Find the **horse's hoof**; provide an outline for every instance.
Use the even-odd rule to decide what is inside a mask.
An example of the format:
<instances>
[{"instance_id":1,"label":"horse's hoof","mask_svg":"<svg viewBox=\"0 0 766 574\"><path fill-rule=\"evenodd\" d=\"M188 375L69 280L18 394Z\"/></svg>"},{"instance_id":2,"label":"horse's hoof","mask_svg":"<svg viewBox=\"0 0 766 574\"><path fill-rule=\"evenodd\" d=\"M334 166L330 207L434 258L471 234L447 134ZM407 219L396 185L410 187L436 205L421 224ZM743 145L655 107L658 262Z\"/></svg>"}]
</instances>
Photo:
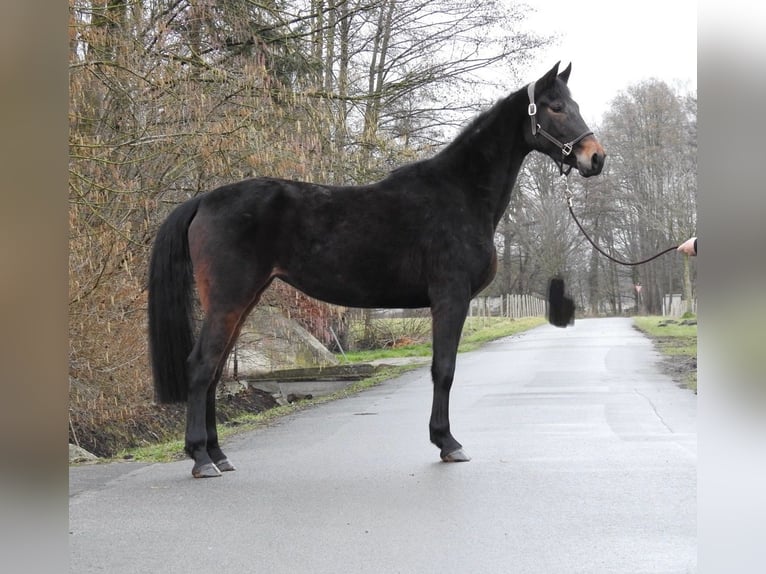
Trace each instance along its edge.
<instances>
[{"instance_id":1,"label":"horse's hoof","mask_svg":"<svg viewBox=\"0 0 766 574\"><path fill-rule=\"evenodd\" d=\"M215 464L211 463L207 463L202 465L193 467L192 474L194 478L206 478L217 477L221 476L221 472Z\"/></svg>"},{"instance_id":2,"label":"horse's hoof","mask_svg":"<svg viewBox=\"0 0 766 574\"><path fill-rule=\"evenodd\" d=\"M442 461L447 462L466 462L471 460L469 456L460 448L448 454L442 454L441 457Z\"/></svg>"},{"instance_id":3,"label":"horse's hoof","mask_svg":"<svg viewBox=\"0 0 766 574\"><path fill-rule=\"evenodd\" d=\"M225 458L216 462L215 465L221 472L234 471L237 469L228 459L229 458Z\"/></svg>"}]
</instances>

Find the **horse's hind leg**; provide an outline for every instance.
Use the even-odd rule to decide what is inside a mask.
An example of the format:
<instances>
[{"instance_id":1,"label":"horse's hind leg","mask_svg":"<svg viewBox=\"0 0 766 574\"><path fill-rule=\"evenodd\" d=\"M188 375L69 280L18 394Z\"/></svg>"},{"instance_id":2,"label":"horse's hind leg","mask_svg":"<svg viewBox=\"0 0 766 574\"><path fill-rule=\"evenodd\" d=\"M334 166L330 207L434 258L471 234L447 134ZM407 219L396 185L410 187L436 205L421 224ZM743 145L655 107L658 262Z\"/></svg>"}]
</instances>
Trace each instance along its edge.
<instances>
[{"instance_id":1,"label":"horse's hind leg","mask_svg":"<svg viewBox=\"0 0 766 574\"><path fill-rule=\"evenodd\" d=\"M190 381L187 411L185 450L195 462L192 475L199 478L220 476L221 471L232 471L236 469L223 452L218 441L215 406L215 393L226 360L245 320L272 280L270 273L262 272L246 283L250 288L243 288L247 278L242 278L238 298L229 292L225 297L221 292L216 295L217 304L211 301L209 295L203 303L206 308L206 317L199 336L188 360Z\"/></svg>"},{"instance_id":2,"label":"horse's hind leg","mask_svg":"<svg viewBox=\"0 0 766 574\"><path fill-rule=\"evenodd\" d=\"M193 350L188 360L189 370L189 384L185 446L185 451L194 461L193 476L197 478L220 476L220 471L212 459L208 450L208 429L210 417L215 420L214 402L208 414L208 396L214 392L221 373L220 367L225 359L232 340L236 334L237 327L246 308L244 305L239 312L231 311L227 313L209 312ZM217 435L213 439L217 447Z\"/></svg>"},{"instance_id":3,"label":"horse's hind leg","mask_svg":"<svg viewBox=\"0 0 766 574\"><path fill-rule=\"evenodd\" d=\"M217 371L214 378L214 382L208 390L206 401L206 418L207 450L208 454L219 471L223 472L236 470L236 468L229 460L220 447L218 439L216 416L216 396L217 384L220 380L223 366L222 364ZM235 339L239 334L235 332Z\"/></svg>"},{"instance_id":4,"label":"horse's hind leg","mask_svg":"<svg viewBox=\"0 0 766 574\"><path fill-rule=\"evenodd\" d=\"M449 398L455 371L457 350L462 329L468 309L469 298L454 295L448 295L440 297L432 297L433 347L432 372L433 384L433 401L429 429L431 442L440 448L440 458L446 462L461 462L471 460L462 449L462 445L451 435L449 416Z\"/></svg>"},{"instance_id":5,"label":"horse's hind leg","mask_svg":"<svg viewBox=\"0 0 766 574\"><path fill-rule=\"evenodd\" d=\"M209 477L220 476L222 470L235 470L218 444L215 408L215 392L226 359L247 316L273 278L272 246L266 238L260 240L251 220L244 228L241 221L216 213L205 213L201 208L189 227L189 248L196 284L205 318L199 335L187 360L189 385L188 389L185 451L195 461L192 473L194 477Z\"/></svg>"}]
</instances>

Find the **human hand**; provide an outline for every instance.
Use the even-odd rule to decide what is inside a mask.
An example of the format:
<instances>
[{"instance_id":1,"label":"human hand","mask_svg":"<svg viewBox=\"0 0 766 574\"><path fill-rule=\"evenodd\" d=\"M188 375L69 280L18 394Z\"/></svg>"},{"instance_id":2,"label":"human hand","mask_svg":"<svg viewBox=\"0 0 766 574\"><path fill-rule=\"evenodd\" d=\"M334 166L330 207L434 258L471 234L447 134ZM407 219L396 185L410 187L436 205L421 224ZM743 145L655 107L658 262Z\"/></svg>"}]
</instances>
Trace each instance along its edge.
<instances>
[{"instance_id":1,"label":"human hand","mask_svg":"<svg viewBox=\"0 0 766 574\"><path fill-rule=\"evenodd\" d=\"M696 237L692 237L678 246L677 251L691 256L696 256L697 254L695 247Z\"/></svg>"}]
</instances>

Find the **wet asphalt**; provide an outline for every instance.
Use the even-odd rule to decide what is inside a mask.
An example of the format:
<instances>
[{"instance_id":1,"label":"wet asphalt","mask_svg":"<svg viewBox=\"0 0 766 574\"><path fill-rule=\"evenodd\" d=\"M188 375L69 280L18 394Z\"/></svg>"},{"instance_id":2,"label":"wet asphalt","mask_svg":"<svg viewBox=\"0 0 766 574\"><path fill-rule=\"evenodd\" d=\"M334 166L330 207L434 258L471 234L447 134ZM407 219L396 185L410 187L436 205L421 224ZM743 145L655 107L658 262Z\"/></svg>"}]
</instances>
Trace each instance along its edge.
<instances>
[{"instance_id":1,"label":"wet asphalt","mask_svg":"<svg viewBox=\"0 0 766 574\"><path fill-rule=\"evenodd\" d=\"M70 468L70 571L78 574L235 572L252 573L563 573L676 574L696 571L696 396L662 373L651 341L632 328L630 318L580 320L565 330L547 325L459 356L451 406L452 431L473 461L454 464L442 463L427 436L432 387L427 366L346 399L316 406L283 418L268 427L229 439L223 446L238 470L214 479L192 480L190 461L158 464L122 463Z\"/></svg>"}]
</instances>

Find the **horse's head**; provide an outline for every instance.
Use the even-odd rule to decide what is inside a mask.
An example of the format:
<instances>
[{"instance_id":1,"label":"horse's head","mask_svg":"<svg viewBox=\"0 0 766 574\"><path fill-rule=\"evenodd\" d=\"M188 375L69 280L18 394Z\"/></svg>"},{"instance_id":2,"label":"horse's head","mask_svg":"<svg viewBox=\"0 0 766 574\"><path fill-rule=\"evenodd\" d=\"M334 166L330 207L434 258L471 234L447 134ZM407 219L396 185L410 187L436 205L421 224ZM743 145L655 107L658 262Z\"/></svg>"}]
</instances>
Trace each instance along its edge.
<instances>
[{"instance_id":1,"label":"horse's head","mask_svg":"<svg viewBox=\"0 0 766 574\"><path fill-rule=\"evenodd\" d=\"M568 78L571 71L571 63L562 73L558 72L559 62L554 67L539 79L528 86L527 91L529 100L528 114L530 118L530 128L526 136L532 148L548 155L560 165L563 173L563 164L577 168L582 176L587 177L599 174L602 170L605 158L605 152L580 115L578 104L572 99L567 84Z\"/></svg>"}]
</instances>

